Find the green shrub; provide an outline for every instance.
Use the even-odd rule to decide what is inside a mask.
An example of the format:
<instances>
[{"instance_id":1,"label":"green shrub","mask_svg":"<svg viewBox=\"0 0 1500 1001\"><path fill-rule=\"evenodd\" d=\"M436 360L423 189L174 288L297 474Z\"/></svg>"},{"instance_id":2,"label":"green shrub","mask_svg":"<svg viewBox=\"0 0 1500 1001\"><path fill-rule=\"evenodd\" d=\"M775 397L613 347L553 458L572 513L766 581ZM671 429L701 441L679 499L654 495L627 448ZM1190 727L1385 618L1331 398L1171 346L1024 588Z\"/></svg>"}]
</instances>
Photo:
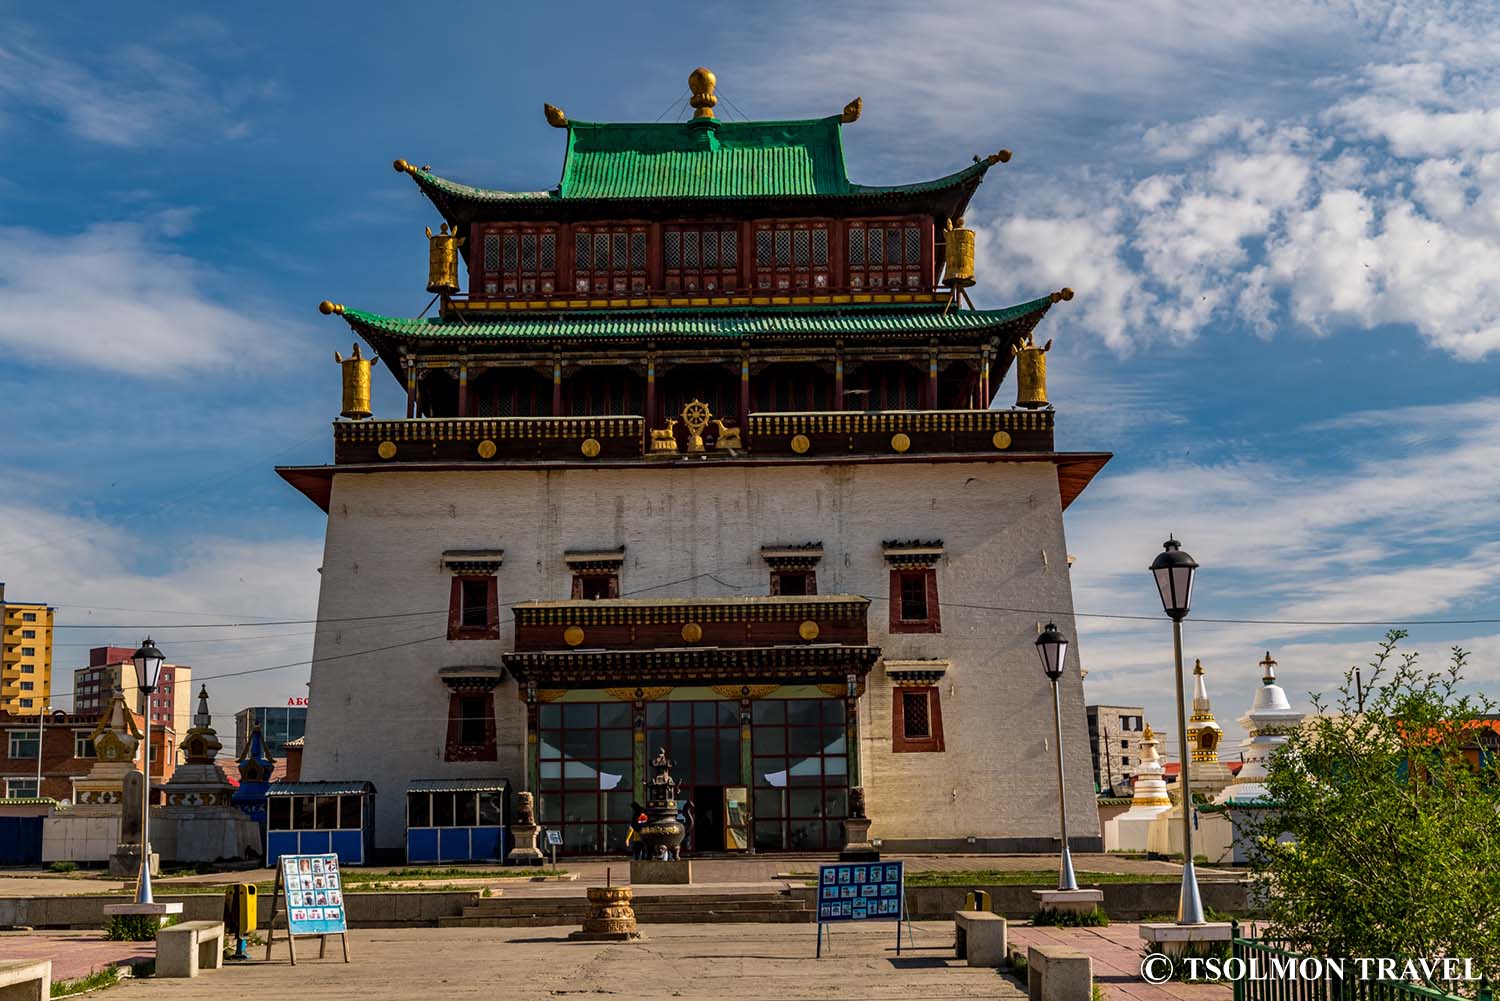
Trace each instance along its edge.
<instances>
[{"instance_id":1,"label":"green shrub","mask_svg":"<svg viewBox=\"0 0 1500 1001\"><path fill-rule=\"evenodd\" d=\"M130 941L135 942L154 941L160 929L176 924L181 919L176 916L168 917L165 921L154 915L114 915L109 918L104 930L106 939L112 941Z\"/></svg>"},{"instance_id":2,"label":"green shrub","mask_svg":"<svg viewBox=\"0 0 1500 1001\"><path fill-rule=\"evenodd\" d=\"M78 867L76 863L72 861L59 860L49 864L47 868L51 871L57 873L67 873L76 871Z\"/></svg>"},{"instance_id":3,"label":"green shrub","mask_svg":"<svg viewBox=\"0 0 1500 1001\"><path fill-rule=\"evenodd\" d=\"M1037 926L1070 927L1101 927L1109 925L1110 919L1102 907L1096 906L1091 910L1083 913L1048 909L1039 911L1032 917L1032 925Z\"/></svg>"},{"instance_id":4,"label":"green shrub","mask_svg":"<svg viewBox=\"0 0 1500 1001\"><path fill-rule=\"evenodd\" d=\"M50 991L50 998L59 998L113 986L121 979L124 971L120 966L108 966L95 970L82 978L52 980Z\"/></svg>"}]
</instances>

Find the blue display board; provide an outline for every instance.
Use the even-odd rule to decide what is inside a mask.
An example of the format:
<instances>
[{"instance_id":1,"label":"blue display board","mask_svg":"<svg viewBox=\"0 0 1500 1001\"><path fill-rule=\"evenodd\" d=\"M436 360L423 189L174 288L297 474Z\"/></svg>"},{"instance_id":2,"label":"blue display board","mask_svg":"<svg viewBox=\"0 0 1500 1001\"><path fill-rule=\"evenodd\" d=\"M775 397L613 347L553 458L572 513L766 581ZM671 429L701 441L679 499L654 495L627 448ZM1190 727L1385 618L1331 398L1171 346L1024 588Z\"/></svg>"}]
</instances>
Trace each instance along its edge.
<instances>
[{"instance_id":1,"label":"blue display board","mask_svg":"<svg viewBox=\"0 0 1500 1001\"><path fill-rule=\"evenodd\" d=\"M897 954L901 951L900 922L905 919L904 864L900 861L887 862L843 863L820 866L817 893L818 944L817 955L821 956L824 925L847 921L897 920Z\"/></svg>"},{"instance_id":2,"label":"blue display board","mask_svg":"<svg viewBox=\"0 0 1500 1001\"><path fill-rule=\"evenodd\" d=\"M282 855L279 859L281 882L284 887L288 933L293 936L341 934L347 931L345 906L341 885L338 855L330 853L313 855Z\"/></svg>"},{"instance_id":3,"label":"blue display board","mask_svg":"<svg viewBox=\"0 0 1500 1001\"><path fill-rule=\"evenodd\" d=\"M904 886L904 867L901 861L827 865L819 866L818 921L822 923L857 920L898 920L903 916Z\"/></svg>"}]
</instances>

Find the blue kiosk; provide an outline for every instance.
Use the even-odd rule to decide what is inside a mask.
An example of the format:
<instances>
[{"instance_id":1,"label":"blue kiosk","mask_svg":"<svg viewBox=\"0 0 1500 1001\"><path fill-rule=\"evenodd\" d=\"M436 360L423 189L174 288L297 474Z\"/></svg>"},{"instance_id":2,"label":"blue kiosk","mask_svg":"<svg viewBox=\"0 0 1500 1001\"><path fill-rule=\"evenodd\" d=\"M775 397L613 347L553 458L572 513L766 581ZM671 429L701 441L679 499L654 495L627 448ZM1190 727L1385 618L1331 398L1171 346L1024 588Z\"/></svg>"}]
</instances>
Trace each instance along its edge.
<instances>
[{"instance_id":1,"label":"blue kiosk","mask_svg":"<svg viewBox=\"0 0 1500 1001\"><path fill-rule=\"evenodd\" d=\"M503 862L511 847L508 829L508 782L503 779L437 779L413 781L408 787L406 851L407 863L456 862Z\"/></svg>"},{"instance_id":2,"label":"blue kiosk","mask_svg":"<svg viewBox=\"0 0 1500 1001\"><path fill-rule=\"evenodd\" d=\"M281 854L305 854L336 853L342 865L362 865L368 860L373 840L373 806L374 786L368 781L326 781L322 782L277 782L267 788L266 864L274 867Z\"/></svg>"}]
</instances>

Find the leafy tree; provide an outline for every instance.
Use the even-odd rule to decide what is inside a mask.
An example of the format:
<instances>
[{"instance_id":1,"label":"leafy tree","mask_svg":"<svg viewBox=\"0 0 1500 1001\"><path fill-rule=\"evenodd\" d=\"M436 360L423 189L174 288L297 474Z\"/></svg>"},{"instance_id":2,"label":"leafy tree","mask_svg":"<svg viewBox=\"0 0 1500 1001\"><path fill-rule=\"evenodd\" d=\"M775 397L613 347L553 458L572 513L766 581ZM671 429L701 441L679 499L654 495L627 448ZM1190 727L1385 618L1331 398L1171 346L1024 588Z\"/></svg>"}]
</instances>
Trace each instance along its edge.
<instances>
[{"instance_id":1,"label":"leafy tree","mask_svg":"<svg viewBox=\"0 0 1500 1001\"><path fill-rule=\"evenodd\" d=\"M1351 667L1331 705L1314 695L1314 713L1273 759L1266 786L1275 808L1259 811L1251 866L1270 921L1269 933L1310 954L1349 957L1467 957L1494 982L1500 970L1500 767L1495 750L1495 722L1482 719L1494 706L1486 697L1459 694L1468 654L1455 646L1446 670L1428 673L1419 667L1417 653L1397 652L1405 631L1393 630L1380 645L1361 690Z\"/></svg>"}]
</instances>

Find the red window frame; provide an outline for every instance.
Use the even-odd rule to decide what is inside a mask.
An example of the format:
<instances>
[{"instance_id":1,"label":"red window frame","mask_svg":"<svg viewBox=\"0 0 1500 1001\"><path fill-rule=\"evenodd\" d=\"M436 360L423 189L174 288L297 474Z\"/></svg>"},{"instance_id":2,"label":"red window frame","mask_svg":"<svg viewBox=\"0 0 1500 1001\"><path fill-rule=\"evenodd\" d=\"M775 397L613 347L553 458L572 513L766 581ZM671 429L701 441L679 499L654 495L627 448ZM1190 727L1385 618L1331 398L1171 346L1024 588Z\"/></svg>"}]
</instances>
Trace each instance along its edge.
<instances>
[{"instance_id":1,"label":"red window frame","mask_svg":"<svg viewBox=\"0 0 1500 1001\"><path fill-rule=\"evenodd\" d=\"M939 689L935 686L897 686L892 689L892 751L898 753L941 752L945 750ZM927 735L909 735L907 731L907 698L926 698L927 718Z\"/></svg>"},{"instance_id":2,"label":"red window frame","mask_svg":"<svg viewBox=\"0 0 1500 1001\"><path fill-rule=\"evenodd\" d=\"M908 568L894 568L890 571L889 612L889 633L939 633L941 629L936 573L934 567ZM925 618L906 618L903 596L903 585L909 581L920 581L925 599Z\"/></svg>"},{"instance_id":3,"label":"red window frame","mask_svg":"<svg viewBox=\"0 0 1500 1001\"><path fill-rule=\"evenodd\" d=\"M444 761L494 761L498 759L493 691L462 690L451 691ZM482 720L482 736L479 742L464 739L473 735L464 733L466 720L477 720ZM480 715L472 715L477 703ZM464 715L467 708L470 715Z\"/></svg>"},{"instance_id":4,"label":"red window frame","mask_svg":"<svg viewBox=\"0 0 1500 1001\"><path fill-rule=\"evenodd\" d=\"M854 290L915 290L924 287L925 275L929 272L930 240L925 231L930 222L915 218L857 220L850 222L845 231L845 258L849 287Z\"/></svg>"},{"instance_id":5,"label":"red window frame","mask_svg":"<svg viewBox=\"0 0 1500 1001\"><path fill-rule=\"evenodd\" d=\"M451 581L449 614L447 636L448 640L493 640L499 638L498 578L494 575L455 575ZM485 620L482 625L472 622L465 623L464 588L465 581L471 584L483 583L485 588Z\"/></svg>"},{"instance_id":6,"label":"red window frame","mask_svg":"<svg viewBox=\"0 0 1500 1001\"><path fill-rule=\"evenodd\" d=\"M594 600L620 597L619 574L615 572L576 572L573 577L571 598Z\"/></svg>"},{"instance_id":7,"label":"red window frame","mask_svg":"<svg viewBox=\"0 0 1500 1001\"><path fill-rule=\"evenodd\" d=\"M651 243L651 226L642 223L576 225L572 227L573 293L579 295L601 296L639 294L647 290Z\"/></svg>"},{"instance_id":8,"label":"red window frame","mask_svg":"<svg viewBox=\"0 0 1500 1001\"><path fill-rule=\"evenodd\" d=\"M556 293L560 245L557 225L516 224L512 225L486 225L481 227L471 272L479 276L479 286L484 297L550 296Z\"/></svg>"},{"instance_id":9,"label":"red window frame","mask_svg":"<svg viewBox=\"0 0 1500 1001\"><path fill-rule=\"evenodd\" d=\"M776 570L770 572L769 595L817 595L816 570ZM802 590L786 590L786 582L792 578L799 579L802 585Z\"/></svg>"},{"instance_id":10,"label":"red window frame","mask_svg":"<svg viewBox=\"0 0 1500 1001\"><path fill-rule=\"evenodd\" d=\"M662 271L664 286L667 291L734 291L739 285L740 231L736 223L725 222L684 226L670 225L662 227Z\"/></svg>"},{"instance_id":11,"label":"red window frame","mask_svg":"<svg viewBox=\"0 0 1500 1001\"><path fill-rule=\"evenodd\" d=\"M833 231L828 221L817 220L767 221L754 223L751 244L755 288L764 291L826 290L832 285Z\"/></svg>"}]
</instances>

